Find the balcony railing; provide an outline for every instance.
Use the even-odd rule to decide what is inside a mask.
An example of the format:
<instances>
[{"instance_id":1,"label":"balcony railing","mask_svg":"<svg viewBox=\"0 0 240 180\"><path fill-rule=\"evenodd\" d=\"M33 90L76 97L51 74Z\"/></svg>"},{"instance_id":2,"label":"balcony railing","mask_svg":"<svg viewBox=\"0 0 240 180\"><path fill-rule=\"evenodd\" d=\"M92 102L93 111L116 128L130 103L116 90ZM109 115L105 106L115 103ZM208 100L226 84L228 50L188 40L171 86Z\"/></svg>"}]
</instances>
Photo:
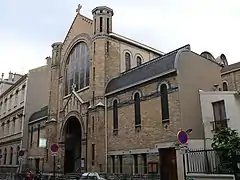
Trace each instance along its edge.
<instances>
[{"instance_id":1,"label":"balcony railing","mask_svg":"<svg viewBox=\"0 0 240 180\"><path fill-rule=\"evenodd\" d=\"M213 129L211 130L215 131L219 130L223 128L227 128L228 127L228 123L229 119L225 119L221 120L215 120L211 122L211 123L213 127Z\"/></svg>"}]
</instances>

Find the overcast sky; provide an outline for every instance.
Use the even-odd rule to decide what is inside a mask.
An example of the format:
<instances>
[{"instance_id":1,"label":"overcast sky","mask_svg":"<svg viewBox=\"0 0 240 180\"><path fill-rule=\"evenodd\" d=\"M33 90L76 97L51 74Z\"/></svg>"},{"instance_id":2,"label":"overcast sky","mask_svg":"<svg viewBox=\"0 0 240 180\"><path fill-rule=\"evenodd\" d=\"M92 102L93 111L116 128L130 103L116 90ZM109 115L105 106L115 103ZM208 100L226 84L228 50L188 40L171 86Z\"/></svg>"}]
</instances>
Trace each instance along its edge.
<instances>
[{"instance_id":1,"label":"overcast sky","mask_svg":"<svg viewBox=\"0 0 240 180\"><path fill-rule=\"evenodd\" d=\"M58 41L63 41L76 13L75 11L79 2L82 6L81 14L86 16L92 18L91 11L95 6L104 5L111 7L114 11L113 24L113 31L151 46L164 52L168 52L186 44L190 44L193 51L200 53L206 50L211 52L215 58L223 52L228 59L229 63L240 61L238 54L240 50L240 4L239 0L233 0L229 1L223 0L143 0L100 0L43 0L39 1L33 0L0 0L0 72L8 73L10 71L20 73L24 73L31 69L45 64L45 57L51 55L51 43Z\"/></svg>"}]
</instances>

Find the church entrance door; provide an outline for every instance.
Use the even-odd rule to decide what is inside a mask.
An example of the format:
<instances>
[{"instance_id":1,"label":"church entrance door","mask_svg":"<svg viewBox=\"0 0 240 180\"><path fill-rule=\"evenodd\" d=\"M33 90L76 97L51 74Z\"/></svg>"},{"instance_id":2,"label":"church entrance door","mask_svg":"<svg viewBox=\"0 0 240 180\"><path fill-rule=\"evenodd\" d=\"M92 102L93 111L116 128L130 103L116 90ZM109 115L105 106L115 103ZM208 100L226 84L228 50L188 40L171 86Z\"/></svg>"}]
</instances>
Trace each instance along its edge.
<instances>
[{"instance_id":1,"label":"church entrance door","mask_svg":"<svg viewBox=\"0 0 240 180\"><path fill-rule=\"evenodd\" d=\"M70 117L67 121L65 125L65 148L64 167L64 174L71 173L78 171L81 167L81 153L82 149L81 145L82 133L81 131L82 129L81 125L79 121L76 117Z\"/></svg>"}]
</instances>

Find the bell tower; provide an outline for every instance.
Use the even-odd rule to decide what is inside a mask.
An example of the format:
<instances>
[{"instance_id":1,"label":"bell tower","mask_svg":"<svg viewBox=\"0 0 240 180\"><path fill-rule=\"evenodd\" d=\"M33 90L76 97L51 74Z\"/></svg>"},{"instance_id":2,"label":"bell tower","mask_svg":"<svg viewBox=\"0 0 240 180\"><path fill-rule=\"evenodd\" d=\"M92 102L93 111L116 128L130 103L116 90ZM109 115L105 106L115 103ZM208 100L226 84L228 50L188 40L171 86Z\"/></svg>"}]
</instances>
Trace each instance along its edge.
<instances>
[{"instance_id":1,"label":"bell tower","mask_svg":"<svg viewBox=\"0 0 240 180\"><path fill-rule=\"evenodd\" d=\"M92 10L93 20L93 34L107 34L112 32L112 18L114 14L112 9L108 7L104 6L101 6L97 7Z\"/></svg>"}]
</instances>

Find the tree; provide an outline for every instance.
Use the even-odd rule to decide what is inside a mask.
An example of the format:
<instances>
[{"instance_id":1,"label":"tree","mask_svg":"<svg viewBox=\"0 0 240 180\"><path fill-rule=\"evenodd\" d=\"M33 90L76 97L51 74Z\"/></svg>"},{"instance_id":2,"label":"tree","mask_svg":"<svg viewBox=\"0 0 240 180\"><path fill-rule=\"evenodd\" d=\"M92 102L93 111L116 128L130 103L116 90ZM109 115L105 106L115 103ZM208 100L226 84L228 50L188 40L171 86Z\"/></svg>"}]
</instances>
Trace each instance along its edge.
<instances>
[{"instance_id":1,"label":"tree","mask_svg":"<svg viewBox=\"0 0 240 180\"><path fill-rule=\"evenodd\" d=\"M213 140L212 147L214 150L229 151L235 151L239 149L240 147L240 138L238 132L235 130L230 129L232 128L220 128L214 135Z\"/></svg>"},{"instance_id":2,"label":"tree","mask_svg":"<svg viewBox=\"0 0 240 180\"><path fill-rule=\"evenodd\" d=\"M214 135L213 140L212 147L217 153L220 160L220 165L218 169L218 171L225 172L235 172L236 168L236 160L238 152L238 151L240 148L240 138L238 132L235 130L230 129L232 128L220 128Z\"/></svg>"}]
</instances>

